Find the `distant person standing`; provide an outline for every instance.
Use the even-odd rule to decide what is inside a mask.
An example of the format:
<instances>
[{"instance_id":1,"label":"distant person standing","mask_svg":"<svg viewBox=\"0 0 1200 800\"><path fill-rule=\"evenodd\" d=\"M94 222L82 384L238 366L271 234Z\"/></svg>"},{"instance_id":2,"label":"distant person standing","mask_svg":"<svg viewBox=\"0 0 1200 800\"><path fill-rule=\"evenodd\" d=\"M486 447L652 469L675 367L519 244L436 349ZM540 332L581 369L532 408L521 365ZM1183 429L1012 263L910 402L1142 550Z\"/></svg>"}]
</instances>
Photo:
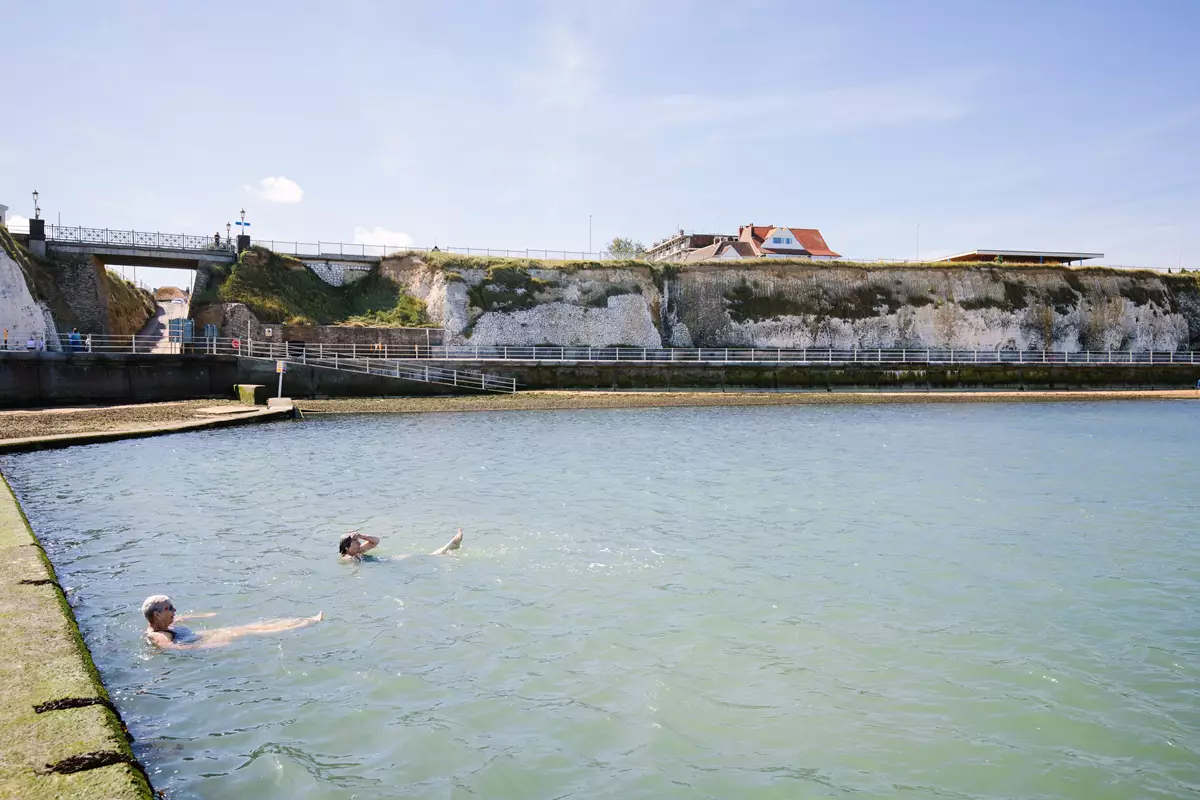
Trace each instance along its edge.
<instances>
[{"instance_id":1,"label":"distant person standing","mask_svg":"<svg viewBox=\"0 0 1200 800\"><path fill-rule=\"evenodd\" d=\"M26 346L27 351L35 351L37 348L37 342L35 338L31 335L27 341Z\"/></svg>"},{"instance_id":2,"label":"distant person standing","mask_svg":"<svg viewBox=\"0 0 1200 800\"><path fill-rule=\"evenodd\" d=\"M93 334L89 333L86 338L85 343L86 349L88 353L92 353L92 335Z\"/></svg>"},{"instance_id":3,"label":"distant person standing","mask_svg":"<svg viewBox=\"0 0 1200 800\"><path fill-rule=\"evenodd\" d=\"M221 245L221 238L218 232L214 234L214 241L216 249L220 249Z\"/></svg>"},{"instance_id":4,"label":"distant person standing","mask_svg":"<svg viewBox=\"0 0 1200 800\"><path fill-rule=\"evenodd\" d=\"M69 344L69 348L72 353L78 352L81 350L82 338L77 328L73 328L68 337Z\"/></svg>"}]
</instances>

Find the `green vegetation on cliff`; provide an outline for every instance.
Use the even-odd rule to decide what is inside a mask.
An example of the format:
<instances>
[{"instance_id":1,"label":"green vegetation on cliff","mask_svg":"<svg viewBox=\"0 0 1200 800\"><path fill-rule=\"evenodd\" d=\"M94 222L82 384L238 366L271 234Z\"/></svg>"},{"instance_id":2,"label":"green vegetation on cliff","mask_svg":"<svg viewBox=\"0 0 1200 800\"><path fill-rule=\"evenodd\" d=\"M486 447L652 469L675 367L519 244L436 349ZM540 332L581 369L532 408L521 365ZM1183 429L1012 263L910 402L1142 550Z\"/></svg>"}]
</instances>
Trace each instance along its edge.
<instances>
[{"instance_id":1,"label":"green vegetation on cliff","mask_svg":"<svg viewBox=\"0 0 1200 800\"><path fill-rule=\"evenodd\" d=\"M421 327L430 325L424 303L406 294L398 284L375 269L363 278L340 287L328 285L299 261L279 255L260 247L253 247L243 252L236 263L230 269L214 269L210 288L197 296L196 303L215 302L243 303L263 322L298 324L334 324L387 327Z\"/></svg>"},{"instance_id":2,"label":"green vegetation on cliff","mask_svg":"<svg viewBox=\"0 0 1200 800\"><path fill-rule=\"evenodd\" d=\"M151 294L147 291L138 287L115 272L108 270L105 277L108 311L109 329L108 333L112 335L130 335L139 333L156 311L156 305Z\"/></svg>"}]
</instances>

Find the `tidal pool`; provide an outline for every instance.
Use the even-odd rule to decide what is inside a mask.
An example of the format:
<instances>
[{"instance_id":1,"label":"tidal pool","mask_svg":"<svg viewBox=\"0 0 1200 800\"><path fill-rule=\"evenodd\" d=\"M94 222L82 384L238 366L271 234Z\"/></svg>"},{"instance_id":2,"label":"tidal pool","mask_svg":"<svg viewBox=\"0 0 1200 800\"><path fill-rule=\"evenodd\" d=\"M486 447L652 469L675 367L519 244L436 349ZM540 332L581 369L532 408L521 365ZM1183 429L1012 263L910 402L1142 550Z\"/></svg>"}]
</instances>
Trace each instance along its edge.
<instances>
[{"instance_id":1,"label":"tidal pool","mask_svg":"<svg viewBox=\"0 0 1200 800\"><path fill-rule=\"evenodd\" d=\"M157 787L177 798L807 798L811 797L1094 798L1195 797L1200 790L1200 553L1195 496L1200 403L1128 403L517 412L335 417L83 447L0 460L72 598L86 640ZM312 628L190 653L154 653L142 640L141 599L168 592L181 609L219 613L194 629L325 611L326 621ZM352 527L383 537L379 555L428 552L446 541L458 525L467 531L463 550L452 556L345 565L336 558L336 537Z\"/></svg>"}]
</instances>

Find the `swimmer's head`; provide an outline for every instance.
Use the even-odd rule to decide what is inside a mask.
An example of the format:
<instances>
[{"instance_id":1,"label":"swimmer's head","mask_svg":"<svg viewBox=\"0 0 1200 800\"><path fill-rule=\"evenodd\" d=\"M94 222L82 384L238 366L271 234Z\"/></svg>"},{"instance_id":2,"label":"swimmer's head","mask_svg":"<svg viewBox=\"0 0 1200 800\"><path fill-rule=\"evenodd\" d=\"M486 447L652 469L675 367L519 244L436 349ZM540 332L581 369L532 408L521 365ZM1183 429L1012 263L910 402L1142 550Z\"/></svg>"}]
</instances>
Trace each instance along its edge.
<instances>
[{"instance_id":1,"label":"swimmer's head","mask_svg":"<svg viewBox=\"0 0 1200 800\"><path fill-rule=\"evenodd\" d=\"M339 554L343 556L348 555L354 539L353 533L349 533L340 539L338 545Z\"/></svg>"},{"instance_id":2,"label":"swimmer's head","mask_svg":"<svg viewBox=\"0 0 1200 800\"><path fill-rule=\"evenodd\" d=\"M173 603L170 597L166 595L156 595L146 598L141 607L142 613L148 622L152 622L155 615L164 611L174 612L175 610Z\"/></svg>"}]
</instances>

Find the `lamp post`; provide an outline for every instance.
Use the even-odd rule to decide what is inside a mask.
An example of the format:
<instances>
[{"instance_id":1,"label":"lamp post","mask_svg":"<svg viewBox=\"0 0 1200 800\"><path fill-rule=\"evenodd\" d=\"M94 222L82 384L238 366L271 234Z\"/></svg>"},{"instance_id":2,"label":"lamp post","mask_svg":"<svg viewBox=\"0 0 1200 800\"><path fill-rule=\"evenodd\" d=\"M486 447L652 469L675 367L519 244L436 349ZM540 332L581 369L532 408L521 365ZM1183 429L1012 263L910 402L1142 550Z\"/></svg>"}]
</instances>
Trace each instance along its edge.
<instances>
[{"instance_id":1,"label":"lamp post","mask_svg":"<svg viewBox=\"0 0 1200 800\"><path fill-rule=\"evenodd\" d=\"M588 250L590 254L592 250L592 216L593 215L589 214L589 241Z\"/></svg>"},{"instance_id":2,"label":"lamp post","mask_svg":"<svg viewBox=\"0 0 1200 800\"><path fill-rule=\"evenodd\" d=\"M39 194L37 190L32 191L32 198L34 203L35 219L40 219L40 207L38 206L38 202Z\"/></svg>"},{"instance_id":3,"label":"lamp post","mask_svg":"<svg viewBox=\"0 0 1200 800\"><path fill-rule=\"evenodd\" d=\"M227 233L226 242L228 248L229 246L232 250L231 233L231 223L227 221L226 227Z\"/></svg>"},{"instance_id":4,"label":"lamp post","mask_svg":"<svg viewBox=\"0 0 1200 800\"><path fill-rule=\"evenodd\" d=\"M919 250L920 240L920 226L919 222L916 226L916 259L918 263L920 260Z\"/></svg>"}]
</instances>

